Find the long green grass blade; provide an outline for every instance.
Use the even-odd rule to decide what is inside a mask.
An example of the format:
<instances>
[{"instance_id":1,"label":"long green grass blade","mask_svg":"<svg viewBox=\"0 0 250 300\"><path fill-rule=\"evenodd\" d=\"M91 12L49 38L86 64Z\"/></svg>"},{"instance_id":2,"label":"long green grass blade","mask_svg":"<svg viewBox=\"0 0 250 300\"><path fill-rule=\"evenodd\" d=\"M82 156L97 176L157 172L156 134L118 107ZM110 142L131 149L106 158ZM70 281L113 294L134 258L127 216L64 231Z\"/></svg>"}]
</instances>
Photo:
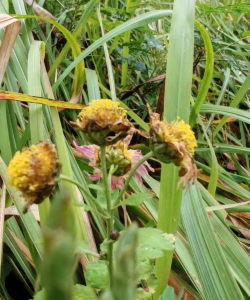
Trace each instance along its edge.
<instances>
[{"instance_id":1,"label":"long green grass blade","mask_svg":"<svg viewBox=\"0 0 250 300\"><path fill-rule=\"evenodd\" d=\"M238 105L242 100L245 95L249 89L250 85L250 74L249 74L244 82L235 96L233 101L230 103L230 107L228 108L234 108L238 106ZM221 129L223 125L224 125L227 118L225 117L223 117L221 121L217 126L213 133L214 138L215 137Z\"/></svg>"},{"instance_id":2,"label":"long green grass blade","mask_svg":"<svg viewBox=\"0 0 250 300\"><path fill-rule=\"evenodd\" d=\"M42 95L41 74L41 60L44 56L45 52L45 46L43 42L38 41L34 41L30 47L28 58L28 90L29 94L40 97ZM45 128L43 120L43 114L42 105L38 104L30 103L29 106L29 113L31 140L31 144L36 144L40 141L44 141L45 132ZM50 205L49 199L47 197L39 206L40 221L43 223L48 213Z\"/></svg>"},{"instance_id":3,"label":"long green grass blade","mask_svg":"<svg viewBox=\"0 0 250 300\"><path fill-rule=\"evenodd\" d=\"M41 235L40 228L32 213L29 211L25 214L24 215L22 211L23 209L23 204L20 199L20 195L19 194L15 188L9 186L8 183L9 181L6 172L7 172L7 168L0 156L0 175L5 183L8 191L12 199L15 204L20 215L21 220L24 226L27 231L30 238L36 250L39 257L41 256L41 242L42 240ZM34 262L38 261L34 258Z\"/></svg>"},{"instance_id":4,"label":"long green grass blade","mask_svg":"<svg viewBox=\"0 0 250 300\"><path fill-rule=\"evenodd\" d=\"M207 145L209 146L211 158L211 170L209 183L208 188L209 193L214 196L216 192L217 183L218 177L218 164L214 149L213 150L213 146L208 136L204 125L199 116L199 123L201 126L204 133L205 139L206 137Z\"/></svg>"},{"instance_id":5,"label":"long green grass blade","mask_svg":"<svg viewBox=\"0 0 250 300\"><path fill-rule=\"evenodd\" d=\"M88 91L89 101L94 100L101 99L101 97L98 82L98 78L96 72L93 70L87 69L86 67L85 72L86 70L86 75L87 87Z\"/></svg>"},{"instance_id":6,"label":"long green grass blade","mask_svg":"<svg viewBox=\"0 0 250 300\"><path fill-rule=\"evenodd\" d=\"M209 218L213 218L213 214L209 217L203 205L202 198L199 189L198 184L194 184L186 193L183 194L183 201L181 213L194 259L196 265L199 273L200 280L202 284L203 292L205 299L229 299L244 299L244 298L238 286L219 243L218 239L215 234Z\"/></svg>"},{"instance_id":7,"label":"long green grass blade","mask_svg":"<svg viewBox=\"0 0 250 300\"><path fill-rule=\"evenodd\" d=\"M196 121L196 119L200 111L201 107L205 100L210 86L213 74L214 64L214 56L212 44L209 36L207 32L205 27L197 20L195 20L195 24L198 28L200 32L203 39L206 51L206 64L204 76L199 91L196 101L191 113L189 122L191 127L193 127Z\"/></svg>"},{"instance_id":8,"label":"long green grass blade","mask_svg":"<svg viewBox=\"0 0 250 300\"><path fill-rule=\"evenodd\" d=\"M14 239L9 230L6 230L4 240L5 238L5 241L12 251L18 262L21 266L27 277L33 286L35 286L36 280L36 275L34 271L35 270L30 266L23 253L18 246Z\"/></svg>"},{"instance_id":9,"label":"long green grass blade","mask_svg":"<svg viewBox=\"0 0 250 300\"><path fill-rule=\"evenodd\" d=\"M41 73L40 61L40 57L43 56L42 51L44 54L44 43L39 41L34 41L30 48L28 59L28 88L29 94L36 96L41 97L42 91L41 83L40 79ZM31 139L32 144L36 144L40 141L44 141L44 130L43 119L42 104L35 104L31 103L29 106L30 123Z\"/></svg>"},{"instance_id":10,"label":"long green grass blade","mask_svg":"<svg viewBox=\"0 0 250 300\"><path fill-rule=\"evenodd\" d=\"M236 120L240 120L244 122L249 124L250 122L250 114L248 111L235 108L217 105L208 104L204 104L202 107L200 112L203 113L213 113L220 114L225 116L229 116L235 118Z\"/></svg>"},{"instance_id":11,"label":"long green grass blade","mask_svg":"<svg viewBox=\"0 0 250 300\"><path fill-rule=\"evenodd\" d=\"M174 5L173 17L171 24L170 39L166 75L166 80L164 102L164 119L169 122L175 120L178 116L188 123L189 117L190 93L191 89L193 57L194 37L194 23L195 1L185 0L175 0ZM173 164L169 165L162 164L161 181L158 215L158 228L168 233L175 233L177 230L179 217L182 191L177 188L179 178L178 169ZM158 299L165 289L167 284L172 261L173 252L169 251L161 258L157 259L156 264L156 274L158 278L158 286L153 299Z\"/></svg>"},{"instance_id":12,"label":"long green grass blade","mask_svg":"<svg viewBox=\"0 0 250 300\"><path fill-rule=\"evenodd\" d=\"M2 157L6 163L9 163L12 157L11 149L10 136L8 125L8 122L11 120L7 120L7 103L6 101L2 101L1 103L0 101L0 124L2 131L0 142L0 148Z\"/></svg>"}]
</instances>

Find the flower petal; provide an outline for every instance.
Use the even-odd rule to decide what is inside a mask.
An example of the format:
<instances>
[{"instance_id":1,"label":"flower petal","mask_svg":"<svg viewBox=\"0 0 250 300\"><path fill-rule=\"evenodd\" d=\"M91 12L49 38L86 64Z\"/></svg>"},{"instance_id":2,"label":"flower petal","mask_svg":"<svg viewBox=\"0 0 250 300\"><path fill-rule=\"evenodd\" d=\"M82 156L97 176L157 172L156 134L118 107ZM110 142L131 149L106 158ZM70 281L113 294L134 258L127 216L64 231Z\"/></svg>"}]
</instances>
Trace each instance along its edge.
<instances>
[{"instance_id":1,"label":"flower petal","mask_svg":"<svg viewBox=\"0 0 250 300\"><path fill-rule=\"evenodd\" d=\"M111 176L111 189L114 190L117 188L122 189L124 184L123 181L124 183L124 177L122 176Z\"/></svg>"}]
</instances>

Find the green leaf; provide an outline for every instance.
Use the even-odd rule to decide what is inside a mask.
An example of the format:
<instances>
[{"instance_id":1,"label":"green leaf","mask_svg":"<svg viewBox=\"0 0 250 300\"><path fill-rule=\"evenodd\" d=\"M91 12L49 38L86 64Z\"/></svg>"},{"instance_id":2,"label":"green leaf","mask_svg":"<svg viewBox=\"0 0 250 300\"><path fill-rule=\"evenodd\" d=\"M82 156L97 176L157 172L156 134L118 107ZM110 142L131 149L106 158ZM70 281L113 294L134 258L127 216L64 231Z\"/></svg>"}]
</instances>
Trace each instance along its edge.
<instances>
[{"instance_id":1,"label":"green leaf","mask_svg":"<svg viewBox=\"0 0 250 300\"><path fill-rule=\"evenodd\" d=\"M206 53L206 64L205 71L196 101L191 113L190 118L190 126L193 127L196 121L196 119L200 111L201 107L205 100L210 86L213 75L214 63L214 56L213 47L208 33L205 27L197 20L195 20L195 24L198 28L200 32L204 42Z\"/></svg>"},{"instance_id":2,"label":"green leaf","mask_svg":"<svg viewBox=\"0 0 250 300\"><path fill-rule=\"evenodd\" d=\"M208 212L210 211L223 210L230 208L234 208L236 207L243 206L250 203L250 201L247 201L245 202L232 204L224 205L211 206L206 208L207 213Z\"/></svg>"},{"instance_id":3,"label":"green leaf","mask_svg":"<svg viewBox=\"0 0 250 300\"><path fill-rule=\"evenodd\" d=\"M245 95L249 89L250 85L250 74L248 74L248 75L238 91L235 96L233 100L230 104L230 107L220 106L223 108L232 109L238 106L239 104L245 96ZM221 120L220 122L215 129L213 133L213 137L215 137L221 129L222 127L225 123L227 118L224 116Z\"/></svg>"},{"instance_id":4,"label":"green leaf","mask_svg":"<svg viewBox=\"0 0 250 300\"><path fill-rule=\"evenodd\" d=\"M139 234L138 240L137 255L137 259L139 260L154 259L160 257L164 255L164 251L173 250L174 250L174 248L175 238L173 234L168 234L164 233L160 230L155 228L141 228L138 230Z\"/></svg>"},{"instance_id":5,"label":"green leaf","mask_svg":"<svg viewBox=\"0 0 250 300\"><path fill-rule=\"evenodd\" d=\"M99 289L106 289L109 285L109 277L108 268L106 262L99 260L100 261L90 262L87 267L87 272L85 275L86 280L88 285L89 285L94 288Z\"/></svg>"},{"instance_id":6,"label":"green leaf","mask_svg":"<svg viewBox=\"0 0 250 300\"><path fill-rule=\"evenodd\" d=\"M186 229L187 235L193 255L194 260L199 274L198 280L201 282L202 286L203 295L205 299L226 299L230 300L239 299L244 299L234 277L231 269L226 259L210 221L213 215L208 215L204 207L198 184L193 184L183 195L183 199L182 210L181 210L183 222Z\"/></svg>"},{"instance_id":7,"label":"green leaf","mask_svg":"<svg viewBox=\"0 0 250 300\"><path fill-rule=\"evenodd\" d=\"M247 37L250 36L250 31L245 31L241 33L242 38L243 37Z\"/></svg>"},{"instance_id":8,"label":"green leaf","mask_svg":"<svg viewBox=\"0 0 250 300\"><path fill-rule=\"evenodd\" d=\"M104 187L100 184L88 184L88 187L91 189L96 190L102 193L104 193Z\"/></svg>"},{"instance_id":9,"label":"green leaf","mask_svg":"<svg viewBox=\"0 0 250 300\"><path fill-rule=\"evenodd\" d=\"M132 206L136 206L142 204L144 201L151 200L153 199L154 195L147 193L140 193L136 194L133 194L120 203L117 207L120 206L125 205Z\"/></svg>"},{"instance_id":10,"label":"green leaf","mask_svg":"<svg viewBox=\"0 0 250 300\"><path fill-rule=\"evenodd\" d=\"M74 219L74 213L70 195L66 190L64 193L53 201L49 215L43 229L44 245L43 261L40 268L41 284L46 290L46 299L63 300L71 299L73 283L73 276L76 264L75 254L76 250L76 231Z\"/></svg>"},{"instance_id":11,"label":"green leaf","mask_svg":"<svg viewBox=\"0 0 250 300\"><path fill-rule=\"evenodd\" d=\"M95 292L92 288L88 286L85 286L77 284L73 287L72 300L96 300L98 299Z\"/></svg>"},{"instance_id":12,"label":"green leaf","mask_svg":"<svg viewBox=\"0 0 250 300\"><path fill-rule=\"evenodd\" d=\"M73 205L76 206L83 207L84 209L84 211L88 212L89 211L93 211L96 209L92 207L91 206L84 203L77 202L73 202Z\"/></svg>"},{"instance_id":13,"label":"green leaf","mask_svg":"<svg viewBox=\"0 0 250 300\"><path fill-rule=\"evenodd\" d=\"M192 256L190 248L185 237L180 234L180 235L177 236L175 254L177 255L178 259L182 265L189 277L197 291L201 294L202 287L200 281L199 282L199 277L197 269L194 263L193 256Z\"/></svg>"},{"instance_id":14,"label":"green leaf","mask_svg":"<svg viewBox=\"0 0 250 300\"><path fill-rule=\"evenodd\" d=\"M111 288L112 293L115 300L119 300L124 299L134 300L135 298L136 276L135 269L136 246L138 234L137 224L133 224L127 228L127 229L118 241L117 246L115 253L115 266L113 278L113 284Z\"/></svg>"},{"instance_id":15,"label":"green leaf","mask_svg":"<svg viewBox=\"0 0 250 300\"><path fill-rule=\"evenodd\" d=\"M72 293L72 297L71 300L96 300L98 299L96 295L94 290L90 287L77 284L73 287ZM45 289L42 289L42 290L35 294L33 298L33 300L45 300L46 298L45 299L46 294Z\"/></svg>"},{"instance_id":16,"label":"green leaf","mask_svg":"<svg viewBox=\"0 0 250 300\"><path fill-rule=\"evenodd\" d=\"M141 260L141 259L137 257L136 270L136 272L138 280L147 280L152 272L153 272L154 266L153 261L149 259Z\"/></svg>"},{"instance_id":17,"label":"green leaf","mask_svg":"<svg viewBox=\"0 0 250 300\"><path fill-rule=\"evenodd\" d=\"M22 213L23 205L22 200L23 202L23 198L21 197L19 192L14 188L8 185L9 180L6 173L7 173L7 168L1 157L0 158L0 174L7 187L7 189L15 205L16 206L20 216L20 218L24 226L27 231L30 238L37 252L37 254L34 253L37 257L32 256L36 263L38 259L41 255L42 250L41 241L42 240L40 227L35 219L33 214L29 211L25 214ZM32 249L30 249L30 250L32 254Z\"/></svg>"},{"instance_id":18,"label":"green leaf","mask_svg":"<svg viewBox=\"0 0 250 300\"><path fill-rule=\"evenodd\" d=\"M195 0L175 0L173 14L171 22L170 39L168 50L167 60L166 79L164 97L164 105L163 118L168 122L175 120L179 117L187 123L189 118L192 78L193 72L194 38ZM177 186L179 179L179 169L172 164L162 164L160 186L160 194L158 212L158 223L157 227L167 233L176 233L179 219L182 192ZM157 300L166 288L172 262L173 252L166 252L162 258L156 260L156 274L158 278L158 285L157 290L154 296L154 300Z\"/></svg>"},{"instance_id":19,"label":"green leaf","mask_svg":"<svg viewBox=\"0 0 250 300\"><path fill-rule=\"evenodd\" d=\"M42 290L38 292L34 295L33 300L45 300L46 294L45 289L42 289Z\"/></svg>"},{"instance_id":20,"label":"green leaf","mask_svg":"<svg viewBox=\"0 0 250 300\"><path fill-rule=\"evenodd\" d=\"M246 123L250 124L250 115L249 111L247 111L240 109L218 105L206 104L205 103L202 107L200 112L203 113L207 114L208 113L212 113L221 114L221 115L234 117L235 119L240 120ZM220 125L224 117L221 120L221 121L217 127L216 126L216 130Z\"/></svg>"},{"instance_id":21,"label":"green leaf","mask_svg":"<svg viewBox=\"0 0 250 300\"><path fill-rule=\"evenodd\" d=\"M90 249L89 245L86 241L82 240L78 240L77 242L77 246L76 253L79 254L90 254L96 257L99 257L99 254L94 252Z\"/></svg>"},{"instance_id":22,"label":"green leaf","mask_svg":"<svg viewBox=\"0 0 250 300\"><path fill-rule=\"evenodd\" d=\"M4 240L5 242L11 250L13 254L16 258L18 262L22 268L30 282L35 286L36 280L36 275L33 268L30 265L26 259L23 253L17 244L15 240L11 234L10 230L5 230L4 236ZM8 274L6 270L4 272L5 277L6 276L9 275Z\"/></svg>"},{"instance_id":23,"label":"green leaf","mask_svg":"<svg viewBox=\"0 0 250 300\"><path fill-rule=\"evenodd\" d=\"M162 295L159 299L160 300L175 300L175 296L173 287L169 286L167 286L167 287Z\"/></svg>"}]
</instances>

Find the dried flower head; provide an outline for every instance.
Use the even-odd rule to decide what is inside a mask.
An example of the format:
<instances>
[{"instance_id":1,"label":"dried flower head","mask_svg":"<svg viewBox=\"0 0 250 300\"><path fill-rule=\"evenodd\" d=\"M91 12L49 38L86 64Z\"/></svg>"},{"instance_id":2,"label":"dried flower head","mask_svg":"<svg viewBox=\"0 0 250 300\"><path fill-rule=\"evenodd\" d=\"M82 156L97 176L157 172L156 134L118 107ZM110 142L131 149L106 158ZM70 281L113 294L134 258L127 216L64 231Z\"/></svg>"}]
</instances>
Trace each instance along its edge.
<instances>
[{"instance_id":1,"label":"dried flower head","mask_svg":"<svg viewBox=\"0 0 250 300\"><path fill-rule=\"evenodd\" d=\"M50 195L55 185L55 180L60 170L60 165L54 145L47 141L44 142L40 142L38 145L33 145L29 148L25 148L20 152L18 151L10 162L8 169L7 174L10 179L9 184L17 189L22 192L22 196L23 195L27 202L23 209L24 214L31 204L35 203L40 204L46 197Z\"/></svg>"},{"instance_id":2,"label":"dried flower head","mask_svg":"<svg viewBox=\"0 0 250 300\"><path fill-rule=\"evenodd\" d=\"M71 121L71 123L76 130L80 130L84 132L86 139L92 144L101 145L110 145L115 143L129 133L129 131L133 129L132 125L127 118L126 110L120 107L118 102L113 102L112 100L104 99L96 100L93 101L81 111L75 123Z\"/></svg>"},{"instance_id":3,"label":"dried flower head","mask_svg":"<svg viewBox=\"0 0 250 300\"><path fill-rule=\"evenodd\" d=\"M106 146L106 161L107 169L108 173L112 165L113 165L115 171L111 177L111 187L113 190L117 188L122 189L125 180L136 163L142 159L142 155L140 150L136 150L128 149L129 144L132 136L128 135L125 139L118 142L114 145L110 146ZM90 179L94 181L102 178L102 174L100 157L101 157L100 151L100 147L95 145L83 146L78 146L74 144L75 147L79 152L83 158L89 159L89 165L94 168L93 174L89 174ZM142 184L142 176L147 176L149 170L154 171L147 162L142 163L133 175L139 184Z\"/></svg>"},{"instance_id":4,"label":"dried flower head","mask_svg":"<svg viewBox=\"0 0 250 300\"><path fill-rule=\"evenodd\" d=\"M189 125L184 122L178 119L170 123L164 122L160 120L159 114L150 111L150 128L151 148L155 155L161 162L166 163L173 163L177 166L181 166L180 173L183 175L179 182L179 186L183 181L184 187L188 188L190 184L191 184L196 180L198 171L194 163L193 159L194 149L197 145L196 139L194 134Z\"/></svg>"}]
</instances>

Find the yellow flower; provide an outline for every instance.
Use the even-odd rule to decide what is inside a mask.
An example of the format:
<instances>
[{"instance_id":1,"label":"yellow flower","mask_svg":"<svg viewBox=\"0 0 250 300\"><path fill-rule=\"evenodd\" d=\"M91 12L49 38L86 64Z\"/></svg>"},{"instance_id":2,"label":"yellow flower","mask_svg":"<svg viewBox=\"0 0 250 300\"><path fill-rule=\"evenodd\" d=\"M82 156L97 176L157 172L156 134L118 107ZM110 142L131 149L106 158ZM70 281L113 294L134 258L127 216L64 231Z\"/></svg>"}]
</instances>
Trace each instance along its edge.
<instances>
[{"instance_id":1,"label":"yellow flower","mask_svg":"<svg viewBox=\"0 0 250 300\"><path fill-rule=\"evenodd\" d=\"M71 123L75 129L83 131L86 138L90 143L98 145L110 145L115 143L122 138L127 135L132 127L132 125L127 118L127 114L125 109L119 107L119 103L106 99L102 99L98 100L93 101L81 111L76 122L71 122Z\"/></svg>"},{"instance_id":2,"label":"yellow flower","mask_svg":"<svg viewBox=\"0 0 250 300\"><path fill-rule=\"evenodd\" d=\"M175 143L183 143L186 150L192 155L194 154L194 148L197 147L197 144L194 133L191 129L188 123L187 125L183 120L179 121L179 119L170 123L167 123L159 120L159 116L156 116L159 114L154 113L154 119L151 115L151 121L150 132L157 142L164 143L174 144Z\"/></svg>"},{"instance_id":3,"label":"yellow flower","mask_svg":"<svg viewBox=\"0 0 250 300\"><path fill-rule=\"evenodd\" d=\"M33 145L29 148L24 148L21 153L18 151L10 162L8 169L7 174L10 179L9 184L17 189L22 192L22 194L28 203L24 206L23 211L25 213L30 205L34 203L41 203L46 197L50 195L55 185L55 180L60 170L60 164L58 160L57 154L55 150L55 146L47 141L41 142L37 145Z\"/></svg>"},{"instance_id":4,"label":"yellow flower","mask_svg":"<svg viewBox=\"0 0 250 300\"><path fill-rule=\"evenodd\" d=\"M196 167L192 156L194 153L194 149L197 145L196 139L194 134L189 125L183 121L178 119L170 123L164 122L159 120L159 114L153 112L149 109L150 115L150 140L151 148L155 155L161 162L166 163L173 163L177 166L181 166L181 175L183 175L179 182L179 184L183 182L185 187L189 187L189 185L195 181L197 176L198 171Z\"/></svg>"}]
</instances>

